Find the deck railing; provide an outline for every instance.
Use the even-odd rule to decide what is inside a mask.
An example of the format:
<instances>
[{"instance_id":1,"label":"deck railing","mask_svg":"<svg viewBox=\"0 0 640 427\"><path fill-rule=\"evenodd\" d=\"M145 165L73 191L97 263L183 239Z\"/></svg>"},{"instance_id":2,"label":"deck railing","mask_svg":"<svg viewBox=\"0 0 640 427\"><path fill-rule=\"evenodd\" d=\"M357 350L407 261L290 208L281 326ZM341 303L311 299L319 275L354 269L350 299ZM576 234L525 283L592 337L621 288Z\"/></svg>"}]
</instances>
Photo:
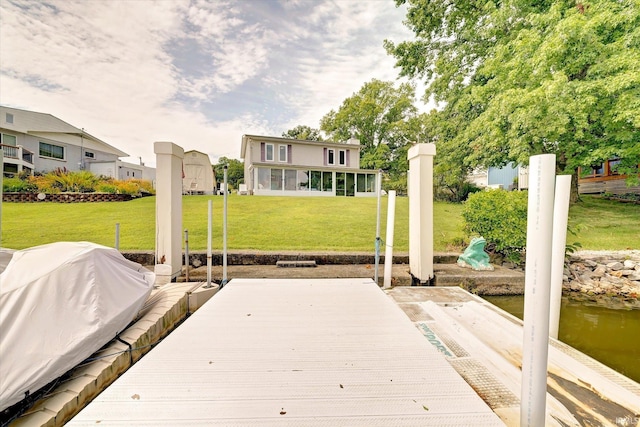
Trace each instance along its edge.
<instances>
[{"instance_id":1,"label":"deck railing","mask_svg":"<svg viewBox=\"0 0 640 427\"><path fill-rule=\"evenodd\" d=\"M20 159L24 162L29 164L29 165L33 166L34 153L26 149L19 145L15 146L10 145L0 144L2 148L3 154L5 158L16 159Z\"/></svg>"}]
</instances>

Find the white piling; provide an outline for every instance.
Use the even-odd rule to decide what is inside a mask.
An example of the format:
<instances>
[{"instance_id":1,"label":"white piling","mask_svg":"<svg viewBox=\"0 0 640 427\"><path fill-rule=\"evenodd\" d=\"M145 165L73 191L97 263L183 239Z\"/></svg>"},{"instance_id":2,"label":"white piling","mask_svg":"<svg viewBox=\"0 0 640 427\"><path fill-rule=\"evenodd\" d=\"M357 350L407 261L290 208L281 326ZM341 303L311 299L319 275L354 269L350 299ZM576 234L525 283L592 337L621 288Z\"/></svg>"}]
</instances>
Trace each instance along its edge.
<instances>
[{"instance_id":1,"label":"white piling","mask_svg":"<svg viewBox=\"0 0 640 427\"><path fill-rule=\"evenodd\" d=\"M381 204L381 193L382 189L381 185L382 177L382 170L378 171L376 186L377 190L377 212L376 227L375 250L375 266L374 279L375 283L379 285L378 281L379 279L379 267L380 245L381 240L380 233Z\"/></svg>"},{"instance_id":2,"label":"white piling","mask_svg":"<svg viewBox=\"0 0 640 427\"><path fill-rule=\"evenodd\" d=\"M227 281L227 204L228 188L227 179L228 171L228 167L226 164L224 167L224 176L223 213L223 276L221 286L226 285Z\"/></svg>"},{"instance_id":3,"label":"white piling","mask_svg":"<svg viewBox=\"0 0 640 427\"><path fill-rule=\"evenodd\" d=\"M408 151L409 169L408 179L409 215L409 261L411 273L420 283L425 284L433 280L434 276L433 258L433 164L436 151L435 143L413 145Z\"/></svg>"},{"instance_id":4,"label":"white piling","mask_svg":"<svg viewBox=\"0 0 640 427\"><path fill-rule=\"evenodd\" d=\"M553 217L553 233L550 295L550 320L549 325L550 337L556 339L558 338L564 266L564 259L566 247L566 240L570 199L571 183L571 175L561 175L556 177L555 188L555 195Z\"/></svg>"},{"instance_id":5,"label":"white piling","mask_svg":"<svg viewBox=\"0 0 640 427\"><path fill-rule=\"evenodd\" d=\"M120 232L120 223L116 223L115 226L115 249L118 250L119 250Z\"/></svg>"},{"instance_id":6,"label":"white piling","mask_svg":"<svg viewBox=\"0 0 640 427\"><path fill-rule=\"evenodd\" d=\"M205 287L209 288L212 287L212 252L212 200L208 200L208 220L207 225L208 223L207 240L207 283Z\"/></svg>"},{"instance_id":7,"label":"white piling","mask_svg":"<svg viewBox=\"0 0 640 427\"><path fill-rule=\"evenodd\" d=\"M385 255L383 288L387 289L391 287L391 282L393 259L394 228L395 214L396 190L390 190L388 196L387 221L387 226L385 238Z\"/></svg>"},{"instance_id":8,"label":"white piling","mask_svg":"<svg viewBox=\"0 0 640 427\"><path fill-rule=\"evenodd\" d=\"M184 232L185 254L185 258L184 262L185 266L185 281L189 283L189 273L190 261L189 248L188 229L185 229Z\"/></svg>"},{"instance_id":9,"label":"white piling","mask_svg":"<svg viewBox=\"0 0 640 427\"><path fill-rule=\"evenodd\" d=\"M171 266L170 271L171 280L181 274L183 261L182 244L182 181L184 150L179 146L170 142L154 142L154 149L156 160L156 227L155 260L156 264L166 264ZM161 270L166 272L165 267Z\"/></svg>"},{"instance_id":10,"label":"white piling","mask_svg":"<svg viewBox=\"0 0 640 427\"><path fill-rule=\"evenodd\" d=\"M555 180L555 155L545 154L530 157L526 255L522 372L520 427L536 427L545 425L546 410L547 369L549 336L549 300L550 290L553 211Z\"/></svg>"}]
</instances>

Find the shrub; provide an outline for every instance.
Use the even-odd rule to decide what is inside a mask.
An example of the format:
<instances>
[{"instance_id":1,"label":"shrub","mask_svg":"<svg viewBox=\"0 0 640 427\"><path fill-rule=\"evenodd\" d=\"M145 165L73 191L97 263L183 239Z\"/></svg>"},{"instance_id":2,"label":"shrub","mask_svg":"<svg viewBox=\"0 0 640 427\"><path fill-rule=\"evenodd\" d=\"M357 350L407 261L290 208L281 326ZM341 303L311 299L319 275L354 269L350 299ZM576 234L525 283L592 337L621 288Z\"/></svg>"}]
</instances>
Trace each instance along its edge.
<instances>
[{"instance_id":1,"label":"shrub","mask_svg":"<svg viewBox=\"0 0 640 427\"><path fill-rule=\"evenodd\" d=\"M527 192L496 190L488 190L471 194L463 207L462 214L465 230L470 236L477 235L484 237L487 242L487 246L506 258L518 264L522 261L523 252L526 245L527 211Z\"/></svg>"},{"instance_id":2,"label":"shrub","mask_svg":"<svg viewBox=\"0 0 640 427\"><path fill-rule=\"evenodd\" d=\"M465 181L461 181L451 180L448 182L442 179L436 179L434 187L434 198L437 200L457 203L464 202L472 194L483 190L471 182Z\"/></svg>"},{"instance_id":3,"label":"shrub","mask_svg":"<svg viewBox=\"0 0 640 427\"><path fill-rule=\"evenodd\" d=\"M142 193L155 194L155 190L151 181L147 180L137 179L132 179L128 182L132 182L138 185L139 191L140 192Z\"/></svg>"},{"instance_id":4,"label":"shrub","mask_svg":"<svg viewBox=\"0 0 640 427\"><path fill-rule=\"evenodd\" d=\"M50 194L64 192L82 192L80 193L94 192L99 179L95 175L88 171L78 171L72 172L58 168L52 172L39 176L34 176L29 180L37 186L38 191Z\"/></svg>"},{"instance_id":5,"label":"shrub","mask_svg":"<svg viewBox=\"0 0 640 427\"><path fill-rule=\"evenodd\" d=\"M101 193L116 194L118 191L118 187L112 183L104 182L100 182L96 188L96 191Z\"/></svg>"},{"instance_id":6,"label":"shrub","mask_svg":"<svg viewBox=\"0 0 640 427\"><path fill-rule=\"evenodd\" d=\"M122 181L116 180L112 183L117 187L117 193L122 194L127 194L136 196L140 194L140 187L138 183L131 180Z\"/></svg>"},{"instance_id":7,"label":"shrub","mask_svg":"<svg viewBox=\"0 0 640 427\"><path fill-rule=\"evenodd\" d=\"M24 192L29 193L36 192L37 188L35 185L28 180L24 180L19 178L4 178L2 188L3 186L3 192Z\"/></svg>"}]
</instances>

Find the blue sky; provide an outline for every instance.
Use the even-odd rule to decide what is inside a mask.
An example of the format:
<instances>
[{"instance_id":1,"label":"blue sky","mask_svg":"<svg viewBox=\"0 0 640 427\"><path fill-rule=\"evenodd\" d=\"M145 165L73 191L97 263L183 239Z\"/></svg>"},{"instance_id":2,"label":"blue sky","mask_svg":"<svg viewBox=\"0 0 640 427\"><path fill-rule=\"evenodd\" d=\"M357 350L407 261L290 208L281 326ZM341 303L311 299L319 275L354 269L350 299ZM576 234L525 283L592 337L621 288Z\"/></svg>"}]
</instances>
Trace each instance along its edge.
<instances>
[{"instance_id":1,"label":"blue sky","mask_svg":"<svg viewBox=\"0 0 640 427\"><path fill-rule=\"evenodd\" d=\"M394 0L241 0L237 1L169 0L83 0L37 1L0 0L0 104L7 106L52 114L150 164L154 164L153 141L172 141L188 150L194 149L207 153L215 164L220 156L239 158L241 135L262 134L277 136L299 124L319 127L319 119L372 79L397 80L398 71L382 46L385 37L397 42L413 36L403 24L405 8L396 8Z\"/></svg>"}]
</instances>

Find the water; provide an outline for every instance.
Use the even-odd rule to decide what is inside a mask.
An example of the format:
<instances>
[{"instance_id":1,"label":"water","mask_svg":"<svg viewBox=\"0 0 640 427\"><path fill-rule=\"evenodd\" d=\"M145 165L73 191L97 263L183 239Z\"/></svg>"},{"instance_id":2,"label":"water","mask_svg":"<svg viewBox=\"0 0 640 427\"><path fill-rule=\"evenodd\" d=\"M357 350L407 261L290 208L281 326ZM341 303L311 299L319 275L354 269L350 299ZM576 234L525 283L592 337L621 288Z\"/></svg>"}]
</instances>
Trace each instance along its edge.
<instances>
[{"instance_id":1,"label":"water","mask_svg":"<svg viewBox=\"0 0 640 427\"><path fill-rule=\"evenodd\" d=\"M562 298L559 332L559 340L575 348L639 383L640 381L640 309L609 308L601 302L583 301L569 297ZM501 296L491 297L487 296L483 298L522 320L524 308L524 296Z\"/></svg>"}]
</instances>

